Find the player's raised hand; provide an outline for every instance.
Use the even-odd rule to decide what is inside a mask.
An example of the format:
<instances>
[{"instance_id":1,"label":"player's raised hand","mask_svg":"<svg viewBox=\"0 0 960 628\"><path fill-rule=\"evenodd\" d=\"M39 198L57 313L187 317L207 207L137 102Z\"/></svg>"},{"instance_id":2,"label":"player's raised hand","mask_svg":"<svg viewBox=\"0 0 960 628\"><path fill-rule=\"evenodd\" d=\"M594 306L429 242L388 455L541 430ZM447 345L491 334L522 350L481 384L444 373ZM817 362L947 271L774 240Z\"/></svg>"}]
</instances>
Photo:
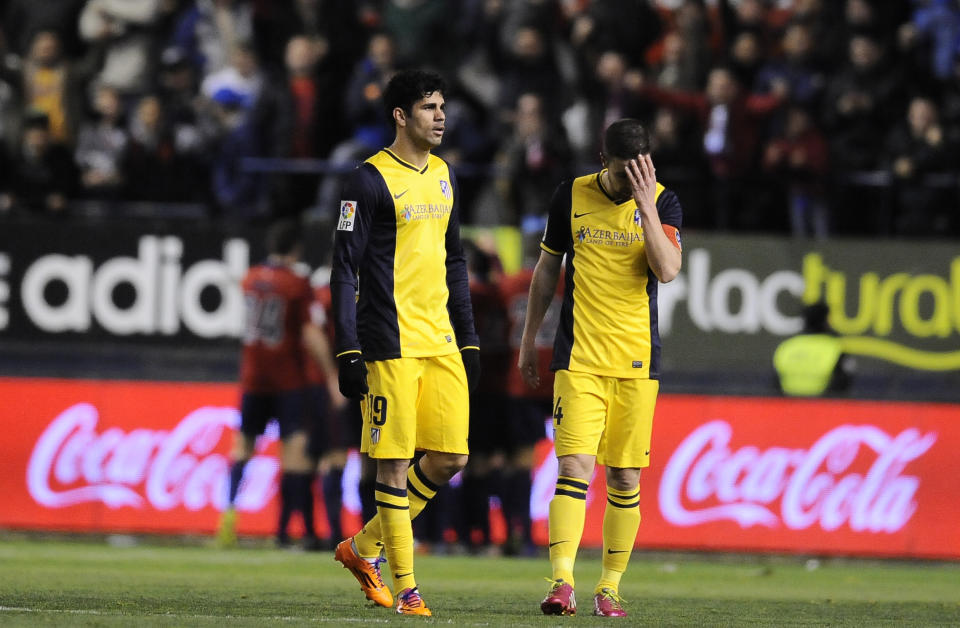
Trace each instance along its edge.
<instances>
[{"instance_id":1,"label":"player's raised hand","mask_svg":"<svg viewBox=\"0 0 960 628\"><path fill-rule=\"evenodd\" d=\"M518 366L522 378L526 385L532 388L538 388L540 384L539 365L539 357L536 347L531 347L521 344L519 353Z\"/></svg>"},{"instance_id":2,"label":"player's raised hand","mask_svg":"<svg viewBox=\"0 0 960 628\"><path fill-rule=\"evenodd\" d=\"M626 172L631 188L632 196L640 209L656 211L656 182L655 169L651 157L647 155L639 155L634 159L627 161Z\"/></svg>"}]
</instances>

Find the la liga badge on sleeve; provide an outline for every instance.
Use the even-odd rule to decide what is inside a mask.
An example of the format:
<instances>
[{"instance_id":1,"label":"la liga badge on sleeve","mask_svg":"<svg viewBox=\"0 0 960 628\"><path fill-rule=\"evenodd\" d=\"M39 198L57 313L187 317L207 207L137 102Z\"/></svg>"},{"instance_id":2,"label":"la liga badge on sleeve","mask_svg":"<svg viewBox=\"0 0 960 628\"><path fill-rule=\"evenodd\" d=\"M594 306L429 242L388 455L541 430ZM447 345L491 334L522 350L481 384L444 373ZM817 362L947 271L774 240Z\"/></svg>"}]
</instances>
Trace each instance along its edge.
<instances>
[{"instance_id":1,"label":"la liga badge on sleeve","mask_svg":"<svg viewBox=\"0 0 960 628\"><path fill-rule=\"evenodd\" d=\"M341 200L340 207L339 218L337 226L337 231L353 231L357 207L356 201L346 200Z\"/></svg>"}]
</instances>

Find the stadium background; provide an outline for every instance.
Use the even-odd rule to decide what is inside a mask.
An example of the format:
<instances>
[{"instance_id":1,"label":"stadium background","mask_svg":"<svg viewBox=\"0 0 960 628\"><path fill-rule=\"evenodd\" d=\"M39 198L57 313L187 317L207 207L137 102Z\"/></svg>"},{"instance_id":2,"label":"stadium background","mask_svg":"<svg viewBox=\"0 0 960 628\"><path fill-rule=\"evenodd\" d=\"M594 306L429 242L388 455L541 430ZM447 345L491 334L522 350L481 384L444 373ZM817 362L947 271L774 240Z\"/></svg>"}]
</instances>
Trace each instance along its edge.
<instances>
[{"instance_id":1,"label":"stadium background","mask_svg":"<svg viewBox=\"0 0 960 628\"><path fill-rule=\"evenodd\" d=\"M10 0L4 7L0 100L4 154L0 168L0 368L5 432L0 475L11 505L1 510L0 527L85 532L211 533L219 509L229 429L235 422L240 276L263 255L262 230L271 218L295 216L303 222L311 268L322 267L328 248L338 178L384 131L374 105L379 83L394 65L435 64L453 78L444 155L458 166L470 234L497 250L507 272L524 263L524 244L543 227L542 207L560 177L594 169L598 133L604 120L634 114L655 124L660 179L677 191L688 212L684 271L660 298L666 374L654 441L662 448L644 482L641 547L960 558L954 530L960 519L952 486L960 428L960 267L956 168L958 10L954 3L849 2L716 3L500 2L228 2L224 5L256 67L226 63L229 41L202 39L216 2L139 2L141 17L117 15L108 0L32 3ZM765 160L787 121L777 113L751 120L752 154L739 170L717 169L699 118L656 100L669 87L704 94L708 66L727 61L746 91L762 97L776 91L763 72L793 83L778 112L800 105L829 146L829 161L792 171ZM859 365L847 398L816 402L778 399L770 359L777 342L798 330L801 304L822 296L834 307L831 321L852 343ZM283 71L284 45L296 34L308 35L318 62L309 68L321 114L301 121L278 96L291 86ZM267 536L274 519L275 443L264 439L243 531ZM818 33L815 56L798 67L787 62L781 37L796 22ZM873 70L847 70L844 43L860 37L879 44L883 62ZM533 508L542 541L543 509L550 492L549 439L540 445ZM37 67L85 78L61 83L59 106L37 96ZM834 105L868 83L875 108L842 116ZM46 128L60 153L28 160L28 132ZM906 121L915 95L934 103L935 119L917 132ZM792 226L790 209L818 205L827 208L825 225ZM52 62L32 47L37 31L57 33L64 54ZM188 107L169 81L190 70ZM152 133L143 105L154 95L162 121ZM142 64L109 64L132 49L143 50ZM103 111L103 91L112 91L122 116ZM751 40L760 48L751 66L741 55ZM815 93L797 101L808 82Z\"/></svg>"}]
</instances>

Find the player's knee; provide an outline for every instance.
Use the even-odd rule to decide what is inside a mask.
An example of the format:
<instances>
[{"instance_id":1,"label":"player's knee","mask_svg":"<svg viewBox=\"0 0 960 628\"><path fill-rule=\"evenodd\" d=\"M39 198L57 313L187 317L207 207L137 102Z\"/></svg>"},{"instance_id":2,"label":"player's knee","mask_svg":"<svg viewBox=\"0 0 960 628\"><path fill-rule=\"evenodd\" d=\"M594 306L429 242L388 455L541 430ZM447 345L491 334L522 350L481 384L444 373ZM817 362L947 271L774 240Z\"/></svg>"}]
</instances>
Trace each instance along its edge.
<instances>
[{"instance_id":1,"label":"player's knee","mask_svg":"<svg viewBox=\"0 0 960 628\"><path fill-rule=\"evenodd\" d=\"M558 457L558 471L560 476L589 480L593 473L595 462L595 457L589 455L577 454L570 454Z\"/></svg>"},{"instance_id":2,"label":"player's knee","mask_svg":"<svg viewBox=\"0 0 960 628\"><path fill-rule=\"evenodd\" d=\"M636 468L620 468L608 467L606 475L607 484L609 487L619 491L635 490L639 485L640 473L640 469Z\"/></svg>"},{"instance_id":3,"label":"player's knee","mask_svg":"<svg viewBox=\"0 0 960 628\"><path fill-rule=\"evenodd\" d=\"M421 467L431 479L440 483L445 483L466 466L468 459L467 454L458 454L438 452L430 452L421 459Z\"/></svg>"},{"instance_id":4,"label":"player's knee","mask_svg":"<svg viewBox=\"0 0 960 628\"><path fill-rule=\"evenodd\" d=\"M468 461L468 456L465 454L445 454L441 462L445 474L451 477L457 473L465 467Z\"/></svg>"}]
</instances>

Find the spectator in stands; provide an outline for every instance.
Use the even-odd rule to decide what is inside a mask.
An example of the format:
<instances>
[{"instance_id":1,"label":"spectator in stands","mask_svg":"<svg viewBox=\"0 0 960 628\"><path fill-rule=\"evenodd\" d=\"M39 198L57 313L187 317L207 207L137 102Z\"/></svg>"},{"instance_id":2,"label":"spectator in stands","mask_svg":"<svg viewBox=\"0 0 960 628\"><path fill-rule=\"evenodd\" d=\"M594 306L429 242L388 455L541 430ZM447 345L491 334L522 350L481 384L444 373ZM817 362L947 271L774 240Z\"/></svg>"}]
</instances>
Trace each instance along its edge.
<instances>
[{"instance_id":1,"label":"spectator in stands","mask_svg":"<svg viewBox=\"0 0 960 628\"><path fill-rule=\"evenodd\" d=\"M873 0L846 0L844 4L843 17L846 34L848 38L854 35L869 35L876 39L884 48L891 46L895 43L896 26L905 15L899 15L907 11L907 2L877 2Z\"/></svg>"},{"instance_id":2,"label":"spectator in stands","mask_svg":"<svg viewBox=\"0 0 960 628\"><path fill-rule=\"evenodd\" d=\"M80 53L81 48L77 31L77 20L86 0L6 0L4 9L0 9L0 27L5 32L11 51L20 56L26 56L36 34L42 31L53 32L65 53L70 56Z\"/></svg>"},{"instance_id":3,"label":"spectator in stands","mask_svg":"<svg viewBox=\"0 0 960 628\"><path fill-rule=\"evenodd\" d=\"M727 0L718 0L717 4L723 24L724 35L728 42L732 42L744 32L751 32L757 35L765 53L771 43L767 40L768 30L768 19L769 3L764 0L741 0L735 4Z\"/></svg>"},{"instance_id":4,"label":"spectator in stands","mask_svg":"<svg viewBox=\"0 0 960 628\"><path fill-rule=\"evenodd\" d=\"M800 23L794 23L787 27L781 40L782 57L769 60L758 73L755 83L755 92L760 93L770 93L779 84L785 84L791 101L808 106L819 105L823 91L826 87L826 77L816 66L813 55L814 44L808 27Z\"/></svg>"},{"instance_id":5,"label":"spectator in stands","mask_svg":"<svg viewBox=\"0 0 960 628\"><path fill-rule=\"evenodd\" d=\"M544 105L544 112L552 120L559 120L561 111L569 104L565 96L565 84L553 57L548 38L543 32L531 26L519 27L508 44L506 64L500 78L499 107L501 120L509 120L522 93L533 92L540 96Z\"/></svg>"},{"instance_id":6,"label":"spectator in stands","mask_svg":"<svg viewBox=\"0 0 960 628\"><path fill-rule=\"evenodd\" d=\"M74 141L77 126L82 116L82 92L80 86L86 77L86 69L69 63L63 56L59 34L51 30L40 30L30 41L29 53L24 60L21 75L23 99L25 107L45 113L49 122L50 139L54 142L69 145Z\"/></svg>"},{"instance_id":7,"label":"spectator in stands","mask_svg":"<svg viewBox=\"0 0 960 628\"><path fill-rule=\"evenodd\" d=\"M941 83L938 92L938 102L940 106L941 118L949 141L960 146L960 49L958 49L954 57L952 69L952 79Z\"/></svg>"},{"instance_id":8,"label":"spectator in stands","mask_svg":"<svg viewBox=\"0 0 960 628\"><path fill-rule=\"evenodd\" d=\"M674 19L677 31L684 40L688 60L693 64L694 74L698 79L698 84L691 89L699 90L703 89L707 76L712 65L717 62L711 46L711 26L707 8L703 0L683 0L674 13Z\"/></svg>"},{"instance_id":9,"label":"spectator in stands","mask_svg":"<svg viewBox=\"0 0 960 628\"><path fill-rule=\"evenodd\" d=\"M926 96L915 96L910 100L905 121L897 125L887 136L885 144L884 161L893 178L898 210L895 227L896 234L913 236L942 236L951 232L956 216L955 195L950 195L948 189L927 179L927 175L945 172L951 168L954 172L957 154L956 147L950 145L939 119L939 113L933 100ZM955 177L951 177L949 184L956 185Z\"/></svg>"},{"instance_id":10,"label":"spectator in stands","mask_svg":"<svg viewBox=\"0 0 960 628\"><path fill-rule=\"evenodd\" d=\"M757 228L757 180L751 176L756 163L759 144L768 118L784 101L785 87L779 86L770 95L758 95L743 91L731 69L725 66L717 66L709 72L706 90L702 93L663 89L646 83L639 88L640 95L660 105L673 108L680 112L691 114L698 120L702 131L703 146L712 174L712 191L714 202L714 227L723 230L733 228Z\"/></svg>"},{"instance_id":11,"label":"spectator in stands","mask_svg":"<svg viewBox=\"0 0 960 628\"><path fill-rule=\"evenodd\" d=\"M123 182L122 163L129 141L122 102L118 91L111 86L102 84L94 87L93 98L93 118L80 126L75 157L81 176L81 186L85 197L101 200L118 199Z\"/></svg>"},{"instance_id":12,"label":"spectator in stands","mask_svg":"<svg viewBox=\"0 0 960 628\"><path fill-rule=\"evenodd\" d=\"M706 67L693 57L691 46L679 31L671 31L663 38L662 57L652 70L653 79L658 86L668 89L678 89L692 91L702 87L706 73Z\"/></svg>"},{"instance_id":13,"label":"spectator in stands","mask_svg":"<svg viewBox=\"0 0 960 628\"><path fill-rule=\"evenodd\" d=\"M500 33L504 19L504 0L483 0L464 39L467 46L456 74L461 84L462 90L488 110L496 109L499 87L499 73L505 65L505 54L500 42Z\"/></svg>"},{"instance_id":14,"label":"spectator in stands","mask_svg":"<svg viewBox=\"0 0 960 628\"><path fill-rule=\"evenodd\" d=\"M28 110L24 117L22 137L19 149L11 158L7 172L7 189L0 201L0 206L33 212L55 214L64 212L68 206L68 200L76 193L77 175L73 160L68 149L52 141L47 113Z\"/></svg>"},{"instance_id":15,"label":"spectator in stands","mask_svg":"<svg viewBox=\"0 0 960 628\"><path fill-rule=\"evenodd\" d=\"M16 143L19 133L20 119L22 111L22 95L19 90L20 84L16 69L17 57L8 51L5 34L0 29L0 155L16 149Z\"/></svg>"},{"instance_id":16,"label":"spectator in stands","mask_svg":"<svg viewBox=\"0 0 960 628\"><path fill-rule=\"evenodd\" d=\"M283 76L273 81L263 92L256 106L255 115L261 134L265 155L282 158L316 159L320 157L322 147L328 147L330 130L326 125L326 120L333 116L330 99L325 96L334 92L333 85L318 72L318 64L328 49L325 40L312 39L304 36L295 36L287 43L284 60L285 70ZM314 203L319 179L315 174L276 175L273 179L274 206L286 212L298 212Z\"/></svg>"},{"instance_id":17,"label":"spectator in stands","mask_svg":"<svg viewBox=\"0 0 960 628\"><path fill-rule=\"evenodd\" d=\"M921 67L925 74L930 74L940 81L946 81L952 77L955 53L960 49L960 8L954 0L928 0L915 2L910 21L900 25L898 32L898 42L902 51L907 53L918 52L924 57Z\"/></svg>"},{"instance_id":18,"label":"spectator in stands","mask_svg":"<svg viewBox=\"0 0 960 628\"><path fill-rule=\"evenodd\" d=\"M570 176L570 154L563 130L552 124L545 113L543 99L538 93L529 92L521 95L518 100L511 134L504 143L497 160L503 166L502 175L498 183L510 212L505 221L519 225L526 231L542 231L546 221L547 209L552 193L560 181Z\"/></svg>"},{"instance_id":19,"label":"spectator in stands","mask_svg":"<svg viewBox=\"0 0 960 628\"><path fill-rule=\"evenodd\" d=\"M847 66L829 82L825 96L824 120L826 127L832 138L832 152L834 167L843 172L875 168L881 151L883 138L878 129L888 128L893 121L896 102L895 92L898 87L897 69L884 61L883 52L877 40L867 35L856 35L849 41Z\"/></svg>"},{"instance_id":20,"label":"spectator in stands","mask_svg":"<svg viewBox=\"0 0 960 628\"><path fill-rule=\"evenodd\" d=\"M185 51L175 46L171 46L164 49L160 55L157 80L160 96L171 119L188 122L196 123L197 113L196 104L198 88L198 81L192 66L189 62Z\"/></svg>"},{"instance_id":21,"label":"spectator in stands","mask_svg":"<svg viewBox=\"0 0 960 628\"><path fill-rule=\"evenodd\" d=\"M825 180L828 164L828 146L824 135L814 124L810 110L797 102L788 107L782 132L773 136L765 147L763 158L763 169L776 177L786 191L792 235L800 237L809 236L824 239L829 234L829 211L825 197Z\"/></svg>"},{"instance_id":22,"label":"spectator in stands","mask_svg":"<svg viewBox=\"0 0 960 628\"><path fill-rule=\"evenodd\" d=\"M154 45L154 29L159 19L161 0L87 0L79 21L79 29L82 39L93 47L94 51L104 59L97 77L98 82L111 85L124 95L141 95L149 88L154 67L151 56Z\"/></svg>"},{"instance_id":23,"label":"spectator in stands","mask_svg":"<svg viewBox=\"0 0 960 628\"><path fill-rule=\"evenodd\" d=\"M598 1L582 3L582 9L566 7L576 3L561 3L571 14L571 27L570 42L586 68L593 68L602 52L614 50L622 54L630 67L642 67L648 48L662 36L663 22L655 2L648 0L623 0L615 3Z\"/></svg>"},{"instance_id":24,"label":"spectator in stands","mask_svg":"<svg viewBox=\"0 0 960 628\"><path fill-rule=\"evenodd\" d=\"M451 42L454 13L460 10L456 3L450 3L445 0L387 0L383 2L382 15L382 28L393 38L397 64L403 67L409 67L440 64L446 70L446 64L454 65L448 52Z\"/></svg>"},{"instance_id":25,"label":"spectator in stands","mask_svg":"<svg viewBox=\"0 0 960 628\"><path fill-rule=\"evenodd\" d=\"M207 151L217 133L217 127L214 116L208 110L211 105L198 96L197 80L192 66L181 49L172 46L165 49L160 53L157 96L165 125L173 140L178 170L183 174L177 184L176 197L191 202L210 202L211 196L210 188L209 159ZM201 115L202 111L209 115Z\"/></svg>"},{"instance_id":26,"label":"spectator in stands","mask_svg":"<svg viewBox=\"0 0 960 628\"><path fill-rule=\"evenodd\" d=\"M252 122L250 111L251 104L243 95L225 87L212 96L212 111L217 127L217 134L212 146L213 160L211 165L212 191L217 208L221 215L229 220L250 220L268 217L267 191L262 175L244 171L242 167L243 160L248 157L257 157L260 153L259 136Z\"/></svg>"},{"instance_id":27,"label":"spectator in stands","mask_svg":"<svg viewBox=\"0 0 960 628\"><path fill-rule=\"evenodd\" d=\"M751 86L755 84L757 76L767 59L762 46L761 39L757 32L752 30L745 30L737 35L731 46L728 54L730 67L736 76L739 83L745 86Z\"/></svg>"},{"instance_id":28,"label":"spectator in stands","mask_svg":"<svg viewBox=\"0 0 960 628\"><path fill-rule=\"evenodd\" d=\"M239 43L253 41L253 9L250 0L196 0L183 10L176 22L172 43L184 51L199 77L211 74L227 66L234 50Z\"/></svg>"},{"instance_id":29,"label":"spectator in stands","mask_svg":"<svg viewBox=\"0 0 960 628\"><path fill-rule=\"evenodd\" d=\"M696 126L689 118L672 109L664 107L657 110L650 128L651 138L651 154L656 160L658 180L662 181L676 191L679 196L684 199L684 224L691 228L707 228L712 222L707 213L708 202L709 172Z\"/></svg>"},{"instance_id":30,"label":"spectator in stands","mask_svg":"<svg viewBox=\"0 0 960 628\"><path fill-rule=\"evenodd\" d=\"M250 42L237 42L233 47L228 65L206 75L201 84L201 93L205 98L210 98L220 90L227 89L240 95L248 103L255 103L260 96L265 79L261 71L256 52Z\"/></svg>"},{"instance_id":31,"label":"spectator in stands","mask_svg":"<svg viewBox=\"0 0 960 628\"><path fill-rule=\"evenodd\" d=\"M392 132L382 98L384 88L396 70L395 65L394 43L391 37L384 33L377 33L370 38L366 55L355 67L346 90L343 106L347 123L351 130L350 136L334 148L329 157L332 167L339 170L329 174L323 178L318 195L318 205L321 212L335 212L340 189L341 173L346 169L351 169L356 161L365 159L391 142Z\"/></svg>"},{"instance_id":32,"label":"spectator in stands","mask_svg":"<svg viewBox=\"0 0 960 628\"><path fill-rule=\"evenodd\" d=\"M648 102L637 98L635 90L630 88L642 80L636 76L638 72L628 67L626 59L623 54L614 50L609 50L600 55L596 66L592 71L595 78L595 82L586 97L589 107L589 150L587 158L594 160L599 153L601 146L601 133L611 122L626 117L647 118L651 108Z\"/></svg>"},{"instance_id":33,"label":"spectator in stands","mask_svg":"<svg viewBox=\"0 0 960 628\"><path fill-rule=\"evenodd\" d=\"M834 206L849 209L835 214L835 225L840 233L890 233L891 197L885 191L859 185L854 174L879 168L883 149L883 134L877 130L890 128L894 121L899 83L895 66L883 60L882 50L876 39L867 35L856 35L850 39L848 49L848 64L828 82L822 115L823 129L829 136L831 166L838 183L834 193ZM860 211L860 207L872 209Z\"/></svg>"},{"instance_id":34,"label":"spectator in stands","mask_svg":"<svg viewBox=\"0 0 960 628\"><path fill-rule=\"evenodd\" d=\"M817 44L812 51L814 65L825 72L834 67L837 58L843 54L842 22L839 3L829 0L795 0L792 15L790 19L791 23L800 24L806 27L810 34L810 39Z\"/></svg>"},{"instance_id":35,"label":"spectator in stands","mask_svg":"<svg viewBox=\"0 0 960 628\"><path fill-rule=\"evenodd\" d=\"M124 184L123 199L134 201L148 201L165 203L190 201L194 189L200 181L197 177L193 161L189 156L179 153L174 128L169 121L160 99L154 95L144 96L136 105L129 126L129 145L124 155L122 177Z\"/></svg>"}]
</instances>

